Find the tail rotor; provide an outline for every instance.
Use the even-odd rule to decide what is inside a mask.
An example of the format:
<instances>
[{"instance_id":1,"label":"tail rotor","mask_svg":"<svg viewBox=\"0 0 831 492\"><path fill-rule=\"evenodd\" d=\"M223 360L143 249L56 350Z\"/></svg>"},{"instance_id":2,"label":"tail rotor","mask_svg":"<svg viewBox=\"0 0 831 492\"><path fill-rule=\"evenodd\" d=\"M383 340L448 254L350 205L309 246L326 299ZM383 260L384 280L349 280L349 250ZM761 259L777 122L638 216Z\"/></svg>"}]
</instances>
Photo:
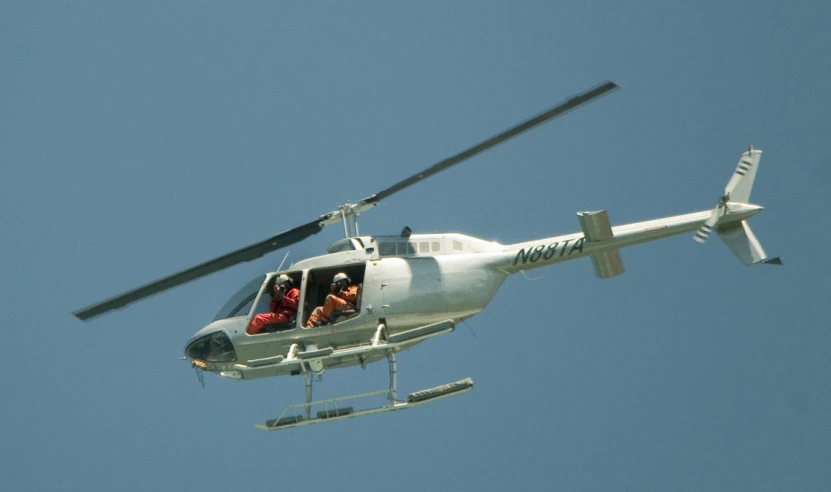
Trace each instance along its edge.
<instances>
[{"instance_id":1,"label":"tail rotor","mask_svg":"<svg viewBox=\"0 0 831 492\"><path fill-rule=\"evenodd\" d=\"M781 265L781 258L768 258L760 243L753 233L746 219L762 210L761 206L750 204L749 200L762 152L751 147L741 155L739 162L718 203L709 216L695 233L693 239L699 243L704 243L714 230L737 257L747 266L759 263Z\"/></svg>"},{"instance_id":2,"label":"tail rotor","mask_svg":"<svg viewBox=\"0 0 831 492\"><path fill-rule=\"evenodd\" d=\"M694 235L693 238L696 242L703 244L709 237L709 236L718 223L720 217L723 216L726 209L726 205L729 200L729 194L725 194L721 199L716 207L713 209L711 214L705 222Z\"/></svg>"},{"instance_id":3,"label":"tail rotor","mask_svg":"<svg viewBox=\"0 0 831 492\"><path fill-rule=\"evenodd\" d=\"M704 243L717 225L720 219L725 213L727 209L727 203L731 201L735 202L748 203L762 151L749 146L748 150L743 153L734 172L725 188L724 193L718 204L713 210L710 216L694 235L693 239L699 243Z\"/></svg>"}]
</instances>

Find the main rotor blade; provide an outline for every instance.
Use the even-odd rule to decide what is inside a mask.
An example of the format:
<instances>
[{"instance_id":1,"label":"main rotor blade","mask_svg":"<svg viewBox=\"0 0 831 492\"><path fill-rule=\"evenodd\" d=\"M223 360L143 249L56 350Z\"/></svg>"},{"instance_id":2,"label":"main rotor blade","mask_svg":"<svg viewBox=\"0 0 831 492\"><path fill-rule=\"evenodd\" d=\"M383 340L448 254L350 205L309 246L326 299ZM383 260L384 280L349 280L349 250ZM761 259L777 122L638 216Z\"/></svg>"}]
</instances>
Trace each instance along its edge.
<instances>
[{"instance_id":1,"label":"main rotor blade","mask_svg":"<svg viewBox=\"0 0 831 492\"><path fill-rule=\"evenodd\" d=\"M110 311L122 308L132 303L237 264L253 260L263 256L268 253L303 240L319 232L323 226L322 217L318 219L264 240L163 278L123 293L101 302L88 306L73 313L78 319L85 321Z\"/></svg>"},{"instance_id":2,"label":"main rotor blade","mask_svg":"<svg viewBox=\"0 0 831 492\"><path fill-rule=\"evenodd\" d=\"M421 172L401 181L378 193L362 200L356 206L342 207L315 220L267 239L126 292L101 302L86 307L73 313L78 318L85 321L110 311L124 307L132 303L237 264L258 258L268 253L303 240L319 232L325 225L337 222L365 208L370 208L385 198L412 185L504 142L524 132L564 114L619 88L614 82L607 81L581 94L577 95L462 152L439 162Z\"/></svg>"},{"instance_id":3,"label":"main rotor blade","mask_svg":"<svg viewBox=\"0 0 831 492\"><path fill-rule=\"evenodd\" d=\"M420 172L360 201L359 204L370 204L379 201L420 181L449 168L517 136L522 133L564 114L619 88L617 84L609 80L591 89L569 99L474 146L453 156L447 158Z\"/></svg>"}]
</instances>

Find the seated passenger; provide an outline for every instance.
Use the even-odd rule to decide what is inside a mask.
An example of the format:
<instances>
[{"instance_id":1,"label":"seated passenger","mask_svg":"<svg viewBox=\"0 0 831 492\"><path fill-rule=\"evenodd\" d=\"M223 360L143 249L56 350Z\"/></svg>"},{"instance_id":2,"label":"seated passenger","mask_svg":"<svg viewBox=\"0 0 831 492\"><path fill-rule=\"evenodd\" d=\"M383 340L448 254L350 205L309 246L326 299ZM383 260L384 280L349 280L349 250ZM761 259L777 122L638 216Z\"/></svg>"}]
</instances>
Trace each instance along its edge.
<instances>
[{"instance_id":1,"label":"seated passenger","mask_svg":"<svg viewBox=\"0 0 831 492\"><path fill-rule=\"evenodd\" d=\"M246 331L249 335L253 335L269 331L269 328L277 328L270 325L285 325L291 322L296 316L300 294L299 289L293 285L293 280L286 275L282 274L276 280L272 292L270 292L271 298L269 309L270 312L258 314L252 319Z\"/></svg>"},{"instance_id":2,"label":"seated passenger","mask_svg":"<svg viewBox=\"0 0 831 492\"><path fill-rule=\"evenodd\" d=\"M312 312L304 328L309 328L327 324L332 313L336 311L342 311L353 308L358 296L358 285L351 285L351 279L344 273L338 273L333 278L333 282L330 287L330 293L326 298L323 306L315 308Z\"/></svg>"}]
</instances>

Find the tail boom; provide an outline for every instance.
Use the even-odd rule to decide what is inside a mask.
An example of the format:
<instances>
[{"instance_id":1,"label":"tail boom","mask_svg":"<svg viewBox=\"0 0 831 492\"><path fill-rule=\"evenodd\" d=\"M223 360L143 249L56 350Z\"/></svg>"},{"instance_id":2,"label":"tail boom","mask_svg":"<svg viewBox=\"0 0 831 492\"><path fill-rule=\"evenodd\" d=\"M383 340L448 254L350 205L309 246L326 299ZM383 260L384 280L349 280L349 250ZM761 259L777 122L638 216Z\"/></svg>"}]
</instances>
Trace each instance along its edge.
<instances>
[{"instance_id":1,"label":"tail boom","mask_svg":"<svg viewBox=\"0 0 831 492\"><path fill-rule=\"evenodd\" d=\"M494 267L506 273L511 274L579 258L607 253L626 247L694 231L702 225L710 215L710 211L697 212L612 227L612 237L597 241L586 240L585 233L576 233L503 246L504 251L494 259Z\"/></svg>"},{"instance_id":2,"label":"tail boom","mask_svg":"<svg viewBox=\"0 0 831 492\"><path fill-rule=\"evenodd\" d=\"M503 252L495 256L493 266L506 273L511 274L588 256L601 255L626 247L696 231L708 220L713 212L708 210L633 223L612 227L612 236L598 241L587 240L584 233L576 233L503 246ZM761 206L728 202L725 214L719 219L719 230L738 224L762 210Z\"/></svg>"},{"instance_id":3,"label":"tail boom","mask_svg":"<svg viewBox=\"0 0 831 492\"><path fill-rule=\"evenodd\" d=\"M611 227L605 211L578 213L582 232L504 246L503 252L494 255L492 266L508 274L519 272L586 256L592 257L596 276L603 278L610 278L623 273L623 264L617 249L681 234L698 231L694 238L698 242L703 243L714 229L745 266L761 263L782 264L779 258L768 259L761 245L746 222L750 217L760 212L764 207L748 203L762 152L751 147L740 158L739 163L726 187L723 195L714 209Z\"/></svg>"}]
</instances>

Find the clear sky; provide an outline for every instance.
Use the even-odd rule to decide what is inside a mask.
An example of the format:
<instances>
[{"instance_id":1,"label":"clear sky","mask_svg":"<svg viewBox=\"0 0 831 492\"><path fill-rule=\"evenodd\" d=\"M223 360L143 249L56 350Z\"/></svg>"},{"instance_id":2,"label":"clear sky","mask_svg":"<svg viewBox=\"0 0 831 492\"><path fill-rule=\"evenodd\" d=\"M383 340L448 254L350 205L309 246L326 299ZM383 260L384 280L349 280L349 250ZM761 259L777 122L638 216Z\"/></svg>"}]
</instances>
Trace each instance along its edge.
<instances>
[{"instance_id":1,"label":"clear sky","mask_svg":"<svg viewBox=\"0 0 831 492\"><path fill-rule=\"evenodd\" d=\"M0 276L0 324L5 341L0 406L0 483L9 491L95 490L686 490L811 491L831 488L831 350L828 255L831 160L825 146L831 124L827 85L831 76L828 2L658 2L421 1L417 2L27 1L0 4ZM83 324L69 314L77 308L311 220L346 201L359 199L608 78L623 89L389 199L359 218L362 234L397 234L405 224L417 232L456 231L505 243L576 232L576 211L606 208L616 224L714 207L742 152L751 144L764 151L752 199L767 208L751 224L770 255L783 255L786 266L745 268L715 236L701 247L689 235L622 250L627 273L612 280L597 280L587 259L533 272L540 280L510 277L487 309L457 330L398 356L402 394L470 376L477 384L471 393L407 411L267 434L251 427L303 399L302 380L292 378L236 382L208 376L204 390L181 357L184 344L241 284L280 263L282 251ZM386 364L327 373L315 396L329 397L386 387ZM321 254L343 231L334 226L290 250L290 261Z\"/></svg>"}]
</instances>

